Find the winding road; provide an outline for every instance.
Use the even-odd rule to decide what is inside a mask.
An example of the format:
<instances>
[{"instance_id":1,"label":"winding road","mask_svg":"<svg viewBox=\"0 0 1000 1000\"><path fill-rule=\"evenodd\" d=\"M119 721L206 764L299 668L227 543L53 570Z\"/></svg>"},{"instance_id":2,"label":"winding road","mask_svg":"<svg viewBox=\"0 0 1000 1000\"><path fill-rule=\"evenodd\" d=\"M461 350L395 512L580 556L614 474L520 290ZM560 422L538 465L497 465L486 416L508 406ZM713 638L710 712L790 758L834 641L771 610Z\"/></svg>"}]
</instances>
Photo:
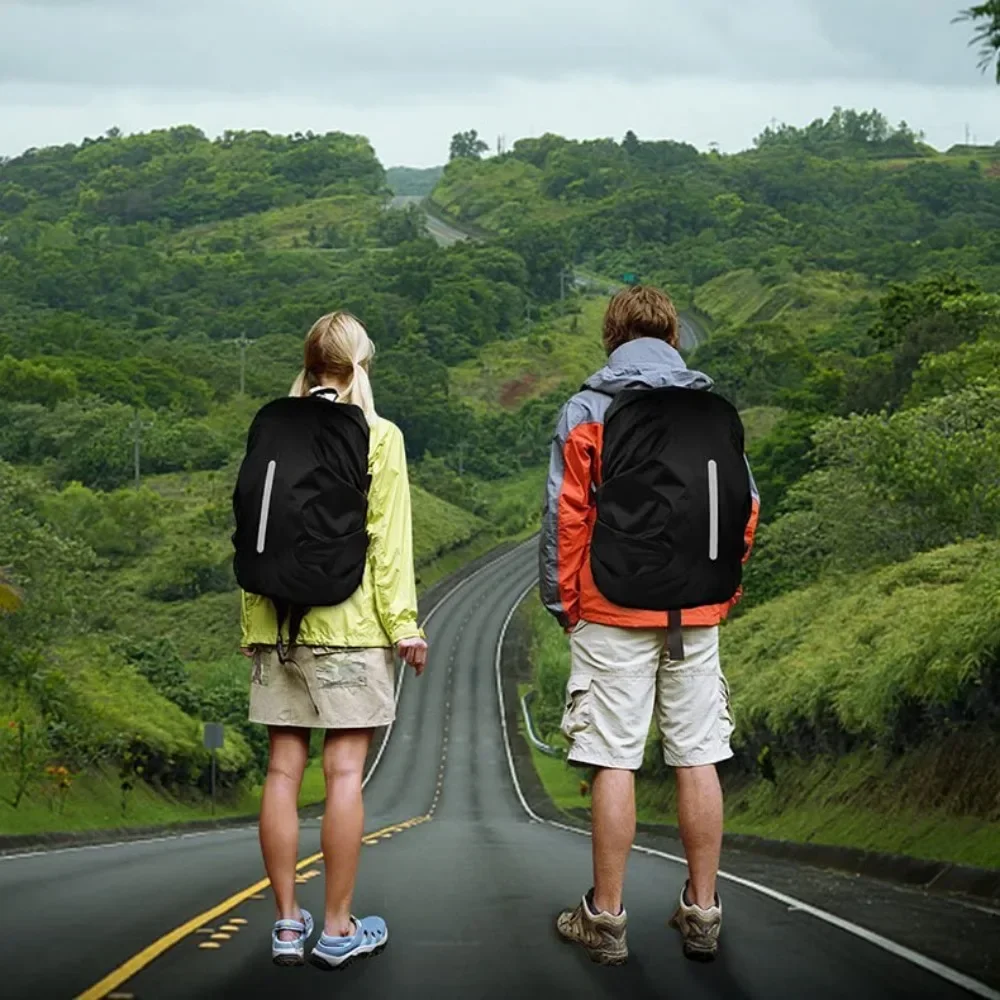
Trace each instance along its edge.
<instances>
[{"instance_id":1,"label":"winding road","mask_svg":"<svg viewBox=\"0 0 1000 1000\"><path fill-rule=\"evenodd\" d=\"M385 954L337 973L273 967L268 946L272 915L253 828L0 859L0 996L7 998L119 998L316 997L333 990L358 998L630 997L739 998L917 998L1000 997L998 993L856 926L751 878L733 877L722 886L725 915L723 952L712 966L687 963L666 920L684 874L668 842L638 848L632 859L626 897L632 958L622 969L602 969L556 937L552 919L561 906L573 903L589 885L589 841L580 832L534 818L517 779L500 700L500 648L514 609L536 579L534 544L509 551L451 589L429 616L432 661L423 679L403 675L397 724L388 737L366 790L368 822L356 903L358 912L384 914L392 936ZM323 912L318 821L303 824L300 902L318 916ZM758 881L773 871L777 886L789 884L788 865L769 861L757 863ZM947 922L957 919L933 902L920 911ZM807 887L809 876L793 870L790 882ZM972 928L976 914L954 911Z\"/></svg>"},{"instance_id":2,"label":"winding road","mask_svg":"<svg viewBox=\"0 0 1000 1000\"><path fill-rule=\"evenodd\" d=\"M393 198L390 203L390 208L403 209L414 206L424 207L425 221L428 233L442 246L449 246L475 237L427 211L425 199L420 196L400 195ZM703 324L689 313L681 311L679 315L681 329L680 334L681 348L685 351L695 350L707 337ZM592 293L596 292L612 294L621 286L609 281L603 281L580 272L574 272L574 278L576 286Z\"/></svg>"}]
</instances>

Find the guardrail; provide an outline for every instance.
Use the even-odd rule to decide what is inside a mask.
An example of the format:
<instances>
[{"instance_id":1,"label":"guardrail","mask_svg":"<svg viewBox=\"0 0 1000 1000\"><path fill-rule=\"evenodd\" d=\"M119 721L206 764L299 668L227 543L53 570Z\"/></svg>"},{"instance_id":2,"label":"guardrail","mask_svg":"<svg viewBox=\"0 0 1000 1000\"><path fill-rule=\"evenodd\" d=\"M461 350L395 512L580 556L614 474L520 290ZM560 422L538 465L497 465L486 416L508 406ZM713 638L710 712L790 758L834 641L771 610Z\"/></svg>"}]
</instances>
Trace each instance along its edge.
<instances>
[{"instance_id":1,"label":"guardrail","mask_svg":"<svg viewBox=\"0 0 1000 1000\"><path fill-rule=\"evenodd\" d=\"M530 710L530 702L536 694L533 690L528 690L520 697L527 735L529 740L535 748L545 755L560 759L565 756L563 751L544 742L537 733Z\"/></svg>"}]
</instances>

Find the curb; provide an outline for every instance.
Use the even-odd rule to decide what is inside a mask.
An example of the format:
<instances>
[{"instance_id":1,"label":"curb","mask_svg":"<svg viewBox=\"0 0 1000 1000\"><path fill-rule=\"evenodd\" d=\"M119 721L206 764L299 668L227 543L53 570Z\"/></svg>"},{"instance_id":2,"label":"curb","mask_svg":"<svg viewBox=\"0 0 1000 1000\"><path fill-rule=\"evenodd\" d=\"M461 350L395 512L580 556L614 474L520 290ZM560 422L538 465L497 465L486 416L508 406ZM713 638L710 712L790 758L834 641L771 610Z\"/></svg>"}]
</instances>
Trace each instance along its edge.
<instances>
[{"instance_id":1,"label":"curb","mask_svg":"<svg viewBox=\"0 0 1000 1000\"><path fill-rule=\"evenodd\" d=\"M937 894L959 894L989 902L1000 903L1000 869L984 869L947 862L933 861L857 848L770 839L750 834L724 833L724 848L872 878L920 889ZM528 744L516 725L511 724L512 754L524 795L531 808L543 818L590 830L590 810L585 808L563 811L553 803L536 772ZM504 699L508 720L515 720L518 712L516 672L525 669L519 658L530 646L525 635L526 623L516 615L501 659ZM639 822L636 829L644 835L680 841L677 826Z\"/></svg>"}]
</instances>

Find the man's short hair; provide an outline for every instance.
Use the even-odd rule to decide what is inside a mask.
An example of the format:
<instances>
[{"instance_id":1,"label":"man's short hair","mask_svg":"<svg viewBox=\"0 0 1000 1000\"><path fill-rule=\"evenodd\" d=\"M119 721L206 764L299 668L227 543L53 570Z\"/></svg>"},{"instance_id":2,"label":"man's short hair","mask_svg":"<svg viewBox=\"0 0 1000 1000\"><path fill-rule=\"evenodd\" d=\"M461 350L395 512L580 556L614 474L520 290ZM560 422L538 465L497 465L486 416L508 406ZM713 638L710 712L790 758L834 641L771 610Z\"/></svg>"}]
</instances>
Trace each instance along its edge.
<instances>
[{"instance_id":1,"label":"man's short hair","mask_svg":"<svg viewBox=\"0 0 1000 1000\"><path fill-rule=\"evenodd\" d=\"M632 286L614 295L604 317L603 340L608 355L625 343L643 337L660 339L675 347L679 346L679 323L676 309L671 299L665 292L650 286Z\"/></svg>"}]
</instances>

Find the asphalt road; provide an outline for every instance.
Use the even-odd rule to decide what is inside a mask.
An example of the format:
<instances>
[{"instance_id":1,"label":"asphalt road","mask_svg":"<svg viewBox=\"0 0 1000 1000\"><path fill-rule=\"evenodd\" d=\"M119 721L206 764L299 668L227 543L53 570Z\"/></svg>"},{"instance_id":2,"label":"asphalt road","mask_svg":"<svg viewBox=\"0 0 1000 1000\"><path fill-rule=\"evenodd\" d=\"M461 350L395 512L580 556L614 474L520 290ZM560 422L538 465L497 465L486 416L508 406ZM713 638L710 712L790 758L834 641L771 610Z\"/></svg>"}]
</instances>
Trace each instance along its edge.
<instances>
[{"instance_id":1,"label":"asphalt road","mask_svg":"<svg viewBox=\"0 0 1000 1000\"><path fill-rule=\"evenodd\" d=\"M274 968L269 959L272 902L261 890L208 918L198 918L263 878L253 829L0 860L0 994L3 998L102 996L86 989L178 927L163 954L114 986L114 995L133 998L316 997L333 990L357 997L555 997L816 998L958 998L969 992L908 961L783 901L744 885L725 884L723 950L715 965L687 963L666 922L684 874L679 864L649 852L632 856L627 892L631 961L621 970L594 967L579 949L561 943L553 928L554 915L589 887L589 842L585 836L530 819L513 780L500 718L496 668L498 643L510 612L535 577L535 548L528 544L486 567L445 598L428 625L432 659L423 679L405 676L397 723L366 792L369 832L396 828L373 838L363 852L355 910L386 917L391 939L384 954L340 972ZM322 866L312 862L302 869L301 903L322 919ZM318 824L310 820L303 830L302 856L318 851Z\"/></svg>"}]
</instances>

